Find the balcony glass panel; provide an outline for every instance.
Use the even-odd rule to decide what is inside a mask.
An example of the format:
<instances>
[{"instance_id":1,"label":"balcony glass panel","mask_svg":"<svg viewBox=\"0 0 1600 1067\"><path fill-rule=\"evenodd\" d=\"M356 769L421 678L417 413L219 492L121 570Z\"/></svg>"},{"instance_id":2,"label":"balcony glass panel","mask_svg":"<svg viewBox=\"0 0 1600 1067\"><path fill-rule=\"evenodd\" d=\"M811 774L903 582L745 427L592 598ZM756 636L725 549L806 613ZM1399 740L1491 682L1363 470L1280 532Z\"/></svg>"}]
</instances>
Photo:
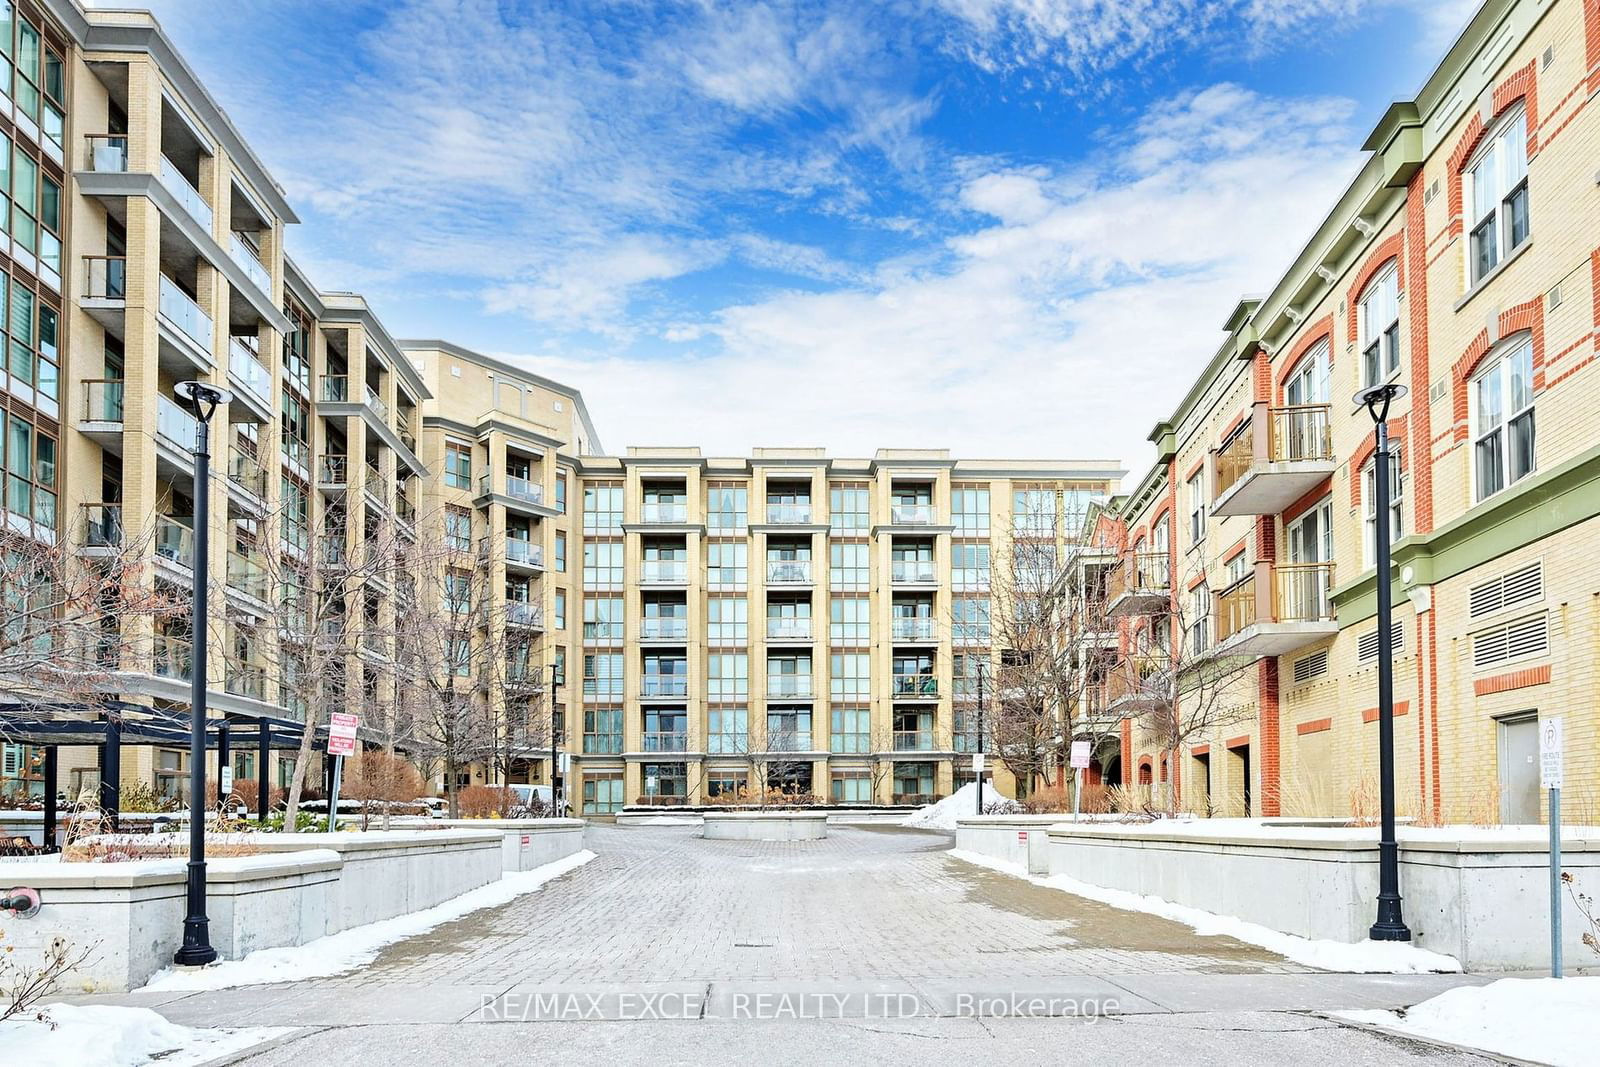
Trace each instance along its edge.
<instances>
[{"instance_id":1,"label":"balcony glass panel","mask_svg":"<svg viewBox=\"0 0 1600 1067\"><path fill-rule=\"evenodd\" d=\"M665 584L684 584L687 580L687 561L679 560L644 560L641 566L641 580L646 583Z\"/></svg>"},{"instance_id":2,"label":"balcony glass panel","mask_svg":"<svg viewBox=\"0 0 1600 1067\"><path fill-rule=\"evenodd\" d=\"M157 434L184 452L192 451L196 445L198 424L195 418L175 401L164 395L157 395Z\"/></svg>"},{"instance_id":3,"label":"balcony glass panel","mask_svg":"<svg viewBox=\"0 0 1600 1067\"><path fill-rule=\"evenodd\" d=\"M167 157L163 155L160 162L159 176L162 184L194 219L201 224L207 234L211 234L213 223L213 212L200 193Z\"/></svg>"},{"instance_id":4,"label":"balcony glass panel","mask_svg":"<svg viewBox=\"0 0 1600 1067\"><path fill-rule=\"evenodd\" d=\"M786 583L810 583L812 579L812 563L808 560L768 560L766 582L773 584Z\"/></svg>"},{"instance_id":5,"label":"balcony glass panel","mask_svg":"<svg viewBox=\"0 0 1600 1067\"><path fill-rule=\"evenodd\" d=\"M271 281L270 274L259 258L252 246L237 235L231 235L229 248L231 257L247 276L262 292L271 295Z\"/></svg>"},{"instance_id":6,"label":"balcony glass panel","mask_svg":"<svg viewBox=\"0 0 1600 1067\"><path fill-rule=\"evenodd\" d=\"M161 315L180 330L209 354L213 338L213 321L197 303L179 288L178 284L162 274L159 285L159 308Z\"/></svg>"},{"instance_id":7,"label":"balcony glass panel","mask_svg":"<svg viewBox=\"0 0 1600 1067\"><path fill-rule=\"evenodd\" d=\"M230 372L234 380L255 396L271 406L271 373L250 347L238 338L231 338L230 343Z\"/></svg>"},{"instance_id":8,"label":"balcony glass panel","mask_svg":"<svg viewBox=\"0 0 1600 1067\"><path fill-rule=\"evenodd\" d=\"M128 136L119 134L86 135L87 148L86 161L88 170L98 173L122 173L128 171Z\"/></svg>"},{"instance_id":9,"label":"balcony glass panel","mask_svg":"<svg viewBox=\"0 0 1600 1067\"><path fill-rule=\"evenodd\" d=\"M85 298L100 300L126 300L126 257L95 256L87 255L83 257L85 269Z\"/></svg>"},{"instance_id":10,"label":"balcony glass panel","mask_svg":"<svg viewBox=\"0 0 1600 1067\"><path fill-rule=\"evenodd\" d=\"M193 532L191 526L176 518L164 515L157 515L155 527L155 550L158 557L186 567L193 566Z\"/></svg>"}]
</instances>

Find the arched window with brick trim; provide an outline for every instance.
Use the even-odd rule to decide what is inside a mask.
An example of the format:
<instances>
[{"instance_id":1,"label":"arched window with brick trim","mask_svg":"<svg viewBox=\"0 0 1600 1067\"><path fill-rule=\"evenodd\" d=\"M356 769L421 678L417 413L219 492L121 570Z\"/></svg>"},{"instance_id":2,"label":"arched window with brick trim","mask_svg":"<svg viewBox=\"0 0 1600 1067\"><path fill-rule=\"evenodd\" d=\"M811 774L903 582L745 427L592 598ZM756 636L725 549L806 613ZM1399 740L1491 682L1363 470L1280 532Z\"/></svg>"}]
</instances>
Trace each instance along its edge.
<instances>
[{"instance_id":1,"label":"arched window with brick trim","mask_svg":"<svg viewBox=\"0 0 1600 1067\"><path fill-rule=\"evenodd\" d=\"M1465 191L1470 239L1468 261L1468 286L1477 284L1526 241L1529 234L1528 148L1526 108L1519 106L1501 118L1485 136L1464 169Z\"/></svg>"},{"instance_id":2,"label":"arched window with brick trim","mask_svg":"<svg viewBox=\"0 0 1600 1067\"><path fill-rule=\"evenodd\" d=\"M1524 332L1502 342L1487 354L1473 371L1469 390L1473 467L1474 502L1483 500L1533 472L1535 468L1535 403L1532 335Z\"/></svg>"},{"instance_id":3,"label":"arched window with brick trim","mask_svg":"<svg viewBox=\"0 0 1600 1067\"><path fill-rule=\"evenodd\" d=\"M1377 272L1363 290L1360 299L1358 325L1362 357L1362 380L1364 386L1371 386L1398 372L1400 365L1399 274L1397 261L1389 264Z\"/></svg>"},{"instance_id":4,"label":"arched window with brick trim","mask_svg":"<svg viewBox=\"0 0 1600 1067\"><path fill-rule=\"evenodd\" d=\"M1289 373L1284 384L1284 399L1289 406L1321 404L1328 403L1330 398L1330 364L1331 348L1328 338L1323 338L1299 359Z\"/></svg>"}]
</instances>

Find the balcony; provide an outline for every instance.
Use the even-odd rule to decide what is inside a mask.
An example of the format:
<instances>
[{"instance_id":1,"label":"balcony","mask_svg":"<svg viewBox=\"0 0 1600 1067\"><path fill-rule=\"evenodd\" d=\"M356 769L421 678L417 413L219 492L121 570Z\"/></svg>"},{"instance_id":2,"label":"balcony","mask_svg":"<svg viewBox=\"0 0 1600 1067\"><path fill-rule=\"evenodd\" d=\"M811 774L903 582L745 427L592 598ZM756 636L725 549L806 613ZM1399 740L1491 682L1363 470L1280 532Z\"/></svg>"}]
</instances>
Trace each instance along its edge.
<instances>
[{"instance_id":1,"label":"balcony","mask_svg":"<svg viewBox=\"0 0 1600 1067\"><path fill-rule=\"evenodd\" d=\"M274 408L272 397L272 375L253 349L237 337L231 337L229 344L229 367L231 380L255 398L270 411Z\"/></svg>"},{"instance_id":2,"label":"balcony","mask_svg":"<svg viewBox=\"0 0 1600 1067\"><path fill-rule=\"evenodd\" d=\"M267 572L261 564L238 553L229 553L227 562L226 583L229 590L264 602L267 596L268 582Z\"/></svg>"},{"instance_id":3,"label":"balcony","mask_svg":"<svg viewBox=\"0 0 1600 1067\"><path fill-rule=\"evenodd\" d=\"M505 603L505 620L508 625L531 629L543 629L543 616L541 604L513 599L508 599Z\"/></svg>"},{"instance_id":4,"label":"balcony","mask_svg":"<svg viewBox=\"0 0 1600 1067\"><path fill-rule=\"evenodd\" d=\"M780 504L769 503L766 508L767 523L777 525L808 525L812 523L812 512L810 503Z\"/></svg>"},{"instance_id":5,"label":"balcony","mask_svg":"<svg viewBox=\"0 0 1600 1067\"><path fill-rule=\"evenodd\" d=\"M161 274L159 283L158 306L161 319L176 329L186 341L196 346L208 365L211 360L214 326L212 318L167 275Z\"/></svg>"},{"instance_id":6,"label":"balcony","mask_svg":"<svg viewBox=\"0 0 1600 1067\"><path fill-rule=\"evenodd\" d=\"M1214 595L1216 642L1208 652L1217 656L1279 656L1336 635L1339 629L1328 594L1333 584L1334 563L1278 564L1261 562L1244 579Z\"/></svg>"},{"instance_id":7,"label":"balcony","mask_svg":"<svg viewBox=\"0 0 1600 1067\"><path fill-rule=\"evenodd\" d=\"M90 554L104 554L104 550L119 550L124 542L121 505L116 503L87 503L82 506L85 550L96 550Z\"/></svg>"},{"instance_id":8,"label":"balcony","mask_svg":"<svg viewBox=\"0 0 1600 1067\"><path fill-rule=\"evenodd\" d=\"M643 752L664 752L679 753L688 751L688 734L684 731L655 731L642 734Z\"/></svg>"},{"instance_id":9,"label":"balcony","mask_svg":"<svg viewBox=\"0 0 1600 1067\"><path fill-rule=\"evenodd\" d=\"M768 642L788 642L793 641L808 642L813 639L812 619L808 618L768 618L766 632Z\"/></svg>"},{"instance_id":10,"label":"balcony","mask_svg":"<svg viewBox=\"0 0 1600 1067\"><path fill-rule=\"evenodd\" d=\"M120 380L93 379L84 381L85 402L83 419L84 423L116 424L116 433L120 434L120 425L123 421L124 382Z\"/></svg>"},{"instance_id":11,"label":"balcony","mask_svg":"<svg viewBox=\"0 0 1600 1067\"><path fill-rule=\"evenodd\" d=\"M1171 577L1170 554L1165 551L1140 551L1127 554L1111 571L1108 577L1106 598L1108 618L1117 618L1164 611L1171 606Z\"/></svg>"},{"instance_id":12,"label":"balcony","mask_svg":"<svg viewBox=\"0 0 1600 1067\"><path fill-rule=\"evenodd\" d=\"M167 157L162 155L158 174L161 183L195 221L199 223L208 235L213 231L213 212L200 193Z\"/></svg>"},{"instance_id":13,"label":"balcony","mask_svg":"<svg viewBox=\"0 0 1600 1067\"><path fill-rule=\"evenodd\" d=\"M191 676L192 642L187 638L157 633L153 639L152 672L159 677L188 681Z\"/></svg>"},{"instance_id":14,"label":"balcony","mask_svg":"<svg viewBox=\"0 0 1600 1067\"><path fill-rule=\"evenodd\" d=\"M641 507L641 522L649 524L683 524L687 522L688 509L686 502L654 501L646 500Z\"/></svg>"},{"instance_id":15,"label":"balcony","mask_svg":"<svg viewBox=\"0 0 1600 1067\"><path fill-rule=\"evenodd\" d=\"M84 289L81 297L96 304L113 303L120 310L126 299L126 257L116 256L84 255L82 259L84 266ZM116 330L120 335L120 322Z\"/></svg>"},{"instance_id":16,"label":"balcony","mask_svg":"<svg viewBox=\"0 0 1600 1067\"><path fill-rule=\"evenodd\" d=\"M687 677L680 675L647 675L641 679L641 697L645 699L681 699L687 696Z\"/></svg>"},{"instance_id":17,"label":"balcony","mask_svg":"<svg viewBox=\"0 0 1600 1067\"><path fill-rule=\"evenodd\" d=\"M348 485L348 457L337 454L324 454L317 462L317 485L320 490L335 492L343 491Z\"/></svg>"},{"instance_id":18,"label":"balcony","mask_svg":"<svg viewBox=\"0 0 1600 1067\"><path fill-rule=\"evenodd\" d=\"M322 534L318 539L318 545L322 564L332 568L343 568L347 566L348 560L344 534L340 533Z\"/></svg>"},{"instance_id":19,"label":"balcony","mask_svg":"<svg viewBox=\"0 0 1600 1067\"><path fill-rule=\"evenodd\" d=\"M687 585L687 560L648 559L641 562L641 583L653 585Z\"/></svg>"},{"instance_id":20,"label":"balcony","mask_svg":"<svg viewBox=\"0 0 1600 1067\"><path fill-rule=\"evenodd\" d=\"M504 541L504 554L507 565L532 570L543 568L543 545L526 539L508 535Z\"/></svg>"},{"instance_id":21,"label":"balcony","mask_svg":"<svg viewBox=\"0 0 1600 1067\"><path fill-rule=\"evenodd\" d=\"M126 173L129 167L129 140L126 134L93 134L85 136L86 147L85 170L97 173Z\"/></svg>"},{"instance_id":22,"label":"balcony","mask_svg":"<svg viewBox=\"0 0 1600 1067\"><path fill-rule=\"evenodd\" d=\"M930 559L896 559L891 561L891 580L894 585L925 585L937 583L937 573L934 561Z\"/></svg>"},{"instance_id":23,"label":"balcony","mask_svg":"<svg viewBox=\"0 0 1600 1067\"><path fill-rule=\"evenodd\" d=\"M929 752L935 750L934 731L930 730L894 730L892 742L894 751L899 752Z\"/></svg>"},{"instance_id":24,"label":"balcony","mask_svg":"<svg viewBox=\"0 0 1600 1067\"><path fill-rule=\"evenodd\" d=\"M157 559L187 569L192 569L194 558L194 534L190 525L172 516L158 515L156 519L154 548Z\"/></svg>"},{"instance_id":25,"label":"balcony","mask_svg":"<svg viewBox=\"0 0 1600 1067\"><path fill-rule=\"evenodd\" d=\"M262 667L246 666L229 667L226 674L225 689L228 693L256 700L264 700L265 674Z\"/></svg>"},{"instance_id":26,"label":"balcony","mask_svg":"<svg viewBox=\"0 0 1600 1067\"><path fill-rule=\"evenodd\" d=\"M526 477L508 474L506 478L505 494L515 500L533 504L543 504L544 490L543 485Z\"/></svg>"},{"instance_id":27,"label":"balcony","mask_svg":"<svg viewBox=\"0 0 1600 1067\"><path fill-rule=\"evenodd\" d=\"M935 641L935 620L930 617L902 617L892 619L892 640L899 642L927 643Z\"/></svg>"},{"instance_id":28,"label":"balcony","mask_svg":"<svg viewBox=\"0 0 1600 1067\"><path fill-rule=\"evenodd\" d=\"M640 620L639 639L643 641L661 641L682 642L687 639L688 631L687 619L682 617L645 617Z\"/></svg>"},{"instance_id":29,"label":"balcony","mask_svg":"<svg viewBox=\"0 0 1600 1067\"><path fill-rule=\"evenodd\" d=\"M187 457L196 446L198 427L197 420L174 400L162 394L157 394L157 434L160 439Z\"/></svg>"},{"instance_id":30,"label":"balcony","mask_svg":"<svg viewBox=\"0 0 1600 1067\"><path fill-rule=\"evenodd\" d=\"M893 503L891 507L891 524L899 526L912 526L933 525L936 520L936 509L932 503Z\"/></svg>"},{"instance_id":31,"label":"balcony","mask_svg":"<svg viewBox=\"0 0 1600 1067\"><path fill-rule=\"evenodd\" d=\"M585 733L582 737L582 750L583 754L600 755L616 755L621 753L623 747L621 733Z\"/></svg>"},{"instance_id":32,"label":"balcony","mask_svg":"<svg viewBox=\"0 0 1600 1067\"><path fill-rule=\"evenodd\" d=\"M813 583L812 570L812 562L808 560L768 560L766 564L766 584L771 585L809 585Z\"/></svg>"},{"instance_id":33,"label":"balcony","mask_svg":"<svg viewBox=\"0 0 1600 1067\"><path fill-rule=\"evenodd\" d=\"M1215 457L1215 499L1211 511L1218 516L1278 514L1331 475L1336 467L1330 431L1330 404L1315 404L1272 408L1260 403L1253 408L1249 425L1229 442Z\"/></svg>"},{"instance_id":34,"label":"balcony","mask_svg":"<svg viewBox=\"0 0 1600 1067\"><path fill-rule=\"evenodd\" d=\"M230 256L242 270L248 279L264 293L270 296L272 289L270 273L261 261L257 252L249 243L236 234L230 236L229 248Z\"/></svg>"},{"instance_id":35,"label":"balcony","mask_svg":"<svg viewBox=\"0 0 1600 1067\"><path fill-rule=\"evenodd\" d=\"M936 700L939 696L938 678L933 673L918 672L916 673L895 673L892 680L892 696L897 699Z\"/></svg>"},{"instance_id":36,"label":"balcony","mask_svg":"<svg viewBox=\"0 0 1600 1067\"><path fill-rule=\"evenodd\" d=\"M769 674L767 692L768 698L791 699L810 699L814 696L812 675L780 674Z\"/></svg>"},{"instance_id":37,"label":"balcony","mask_svg":"<svg viewBox=\"0 0 1600 1067\"><path fill-rule=\"evenodd\" d=\"M1171 670L1155 659L1130 657L1124 660L1108 673L1105 682L1099 688L1099 703L1095 717L1105 719L1119 719L1155 710L1169 705L1173 691Z\"/></svg>"},{"instance_id":38,"label":"balcony","mask_svg":"<svg viewBox=\"0 0 1600 1067\"><path fill-rule=\"evenodd\" d=\"M228 476L230 481L235 487L264 504L266 498L268 481L266 472L255 458L233 447L229 454Z\"/></svg>"},{"instance_id":39,"label":"balcony","mask_svg":"<svg viewBox=\"0 0 1600 1067\"><path fill-rule=\"evenodd\" d=\"M776 728L769 728L763 751L772 752L810 752L811 736L809 731L801 732L794 728L781 726Z\"/></svg>"}]
</instances>

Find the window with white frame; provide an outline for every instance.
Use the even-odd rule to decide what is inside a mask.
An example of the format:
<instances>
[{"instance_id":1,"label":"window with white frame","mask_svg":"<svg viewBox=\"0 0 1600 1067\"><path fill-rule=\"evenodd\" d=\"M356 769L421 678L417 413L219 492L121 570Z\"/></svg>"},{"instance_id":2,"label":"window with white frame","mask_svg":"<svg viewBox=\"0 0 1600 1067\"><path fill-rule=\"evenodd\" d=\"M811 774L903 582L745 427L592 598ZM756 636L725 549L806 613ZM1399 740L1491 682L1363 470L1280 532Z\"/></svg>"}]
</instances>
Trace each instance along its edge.
<instances>
[{"instance_id":1,"label":"window with white frame","mask_svg":"<svg viewBox=\"0 0 1600 1067\"><path fill-rule=\"evenodd\" d=\"M1375 565L1376 547L1377 496L1376 485L1376 455L1363 467L1363 509L1365 560L1367 566ZM1403 535L1403 506L1406 485L1400 447L1390 446L1391 460L1388 473L1388 483L1390 498L1390 543L1397 542Z\"/></svg>"},{"instance_id":2,"label":"window with white frame","mask_svg":"<svg viewBox=\"0 0 1600 1067\"><path fill-rule=\"evenodd\" d=\"M865 701L871 698L870 671L870 655L865 653L832 653L830 668L830 694L834 701Z\"/></svg>"},{"instance_id":3,"label":"window with white frame","mask_svg":"<svg viewBox=\"0 0 1600 1067\"><path fill-rule=\"evenodd\" d=\"M870 599L865 597L834 597L830 603L830 643L837 645L856 645L869 643L870 635Z\"/></svg>"},{"instance_id":4,"label":"window with white frame","mask_svg":"<svg viewBox=\"0 0 1600 1067\"><path fill-rule=\"evenodd\" d=\"M707 642L712 645L742 645L748 643L748 602L745 598L711 597L707 599Z\"/></svg>"},{"instance_id":5,"label":"window with white frame","mask_svg":"<svg viewBox=\"0 0 1600 1067\"><path fill-rule=\"evenodd\" d=\"M1188 479L1187 488L1190 505L1191 535L1191 543L1197 543L1204 539L1206 528L1204 489L1204 472L1203 468Z\"/></svg>"},{"instance_id":6,"label":"window with white frame","mask_svg":"<svg viewBox=\"0 0 1600 1067\"><path fill-rule=\"evenodd\" d=\"M1203 582L1190 592L1191 599L1190 612L1191 617L1188 627L1191 654L1197 656L1204 653L1210 647L1210 618L1212 611L1212 600L1209 587Z\"/></svg>"},{"instance_id":7,"label":"window with white frame","mask_svg":"<svg viewBox=\"0 0 1600 1067\"><path fill-rule=\"evenodd\" d=\"M1531 337L1523 336L1504 345L1483 364L1474 378L1470 394L1473 404L1474 475L1475 499L1482 500L1531 473L1535 466L1535 420Z\"/></svg>"},{"instance_id":8,"label":"window with white frame","mask_svg":"<svg viewBox=\"0 0 1600 1067\"><path fill-rule=\"evenodd\" d=\"M713 653L707 656L707 698L711 701L745 701L749 695L749 656L744 653Z\"/></svg>"},{"instance_id":9,"label":"window with white frame","mask_svg":"<svg viewBox=\"0 0 1600 1067\"><path fill-rule=\"evenodd\" d=\"M1526 240L1529 234L1527 158L1527 120L1525 110L1519 107L1499 123L1489 134L1466 171L1471 230L1469 260L1469 284L1476 284Z\"/></svg>"},{"instance_id":10,"label":"window with white frame","mask_svg":"<svg viewBox=\"0 0 1600 1067\"><path fill-rule=\"evenodd\" d=\"M1396 264L1390 264L1373 279L1364 291L1360 304L1360 326L1363 384L1370 387L1398 370L1400 362L1399 344L1398 269Z\"/></svg>"}]
</instances>

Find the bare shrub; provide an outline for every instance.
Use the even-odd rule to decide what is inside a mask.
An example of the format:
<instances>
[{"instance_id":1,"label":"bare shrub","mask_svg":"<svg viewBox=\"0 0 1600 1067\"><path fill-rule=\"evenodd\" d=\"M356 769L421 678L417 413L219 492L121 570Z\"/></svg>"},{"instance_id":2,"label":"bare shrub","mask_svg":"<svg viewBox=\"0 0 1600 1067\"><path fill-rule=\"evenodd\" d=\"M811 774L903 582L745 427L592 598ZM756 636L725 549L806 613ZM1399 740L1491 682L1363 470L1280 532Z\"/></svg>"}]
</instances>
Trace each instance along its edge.
<instances>
[{"instance_id":1,"label":"bare shrub","mask_svg":"<svg viewBox=\"0 0 1600 1067\"><path fill-rule=\"evenodd\" d=\"M474 785L461 788L457 795L458 809L462 818L481 818L506 817L518 803L515 793L502 787Z\"/></svg>"},{"instance_id":2,"label":"bare shrub","mask_svg":"<svg viewBox=\"0 0 1600 1067\"><path fill-rule=\"evenodd\" d=\"M1588 928L1581 935L1582 943L1600 956L1600 917L1595 914L1595 903L1593 897L1578 890L1575 877L1571 872L1563 871L1560 878Z\"/></svg>"},{"instance_id":3,"label":"bare shrub","mask_svg":"<svg viewBox=\"0 0 1600 1067\"><path fill-rule=\"evenodd\" d=\"M1364 773L1355 785L1351 787L1349 795L1350 826L1369 827L1378 825L1378 806L1373 780L1370 774Z\"/></svg>"},{"instance_id":4,"label":"bare shrub","mask_svg":"<svg viewBox=\"0 0 1600 1067\"><path fill-rule=\"evenodd\" d=\"M99 943L95 942L86 947L77 947L62 937L54 937L38 959L31 959L27 953L18 953L13 945L4 944L4 931L0 929L0 1024L15 1017L29 1017L54 1029L55 1025L46 1012L38 1007L41 1001L59 991L64 976L87 962L92 956Z\"/></svg>"}]
</instances>

